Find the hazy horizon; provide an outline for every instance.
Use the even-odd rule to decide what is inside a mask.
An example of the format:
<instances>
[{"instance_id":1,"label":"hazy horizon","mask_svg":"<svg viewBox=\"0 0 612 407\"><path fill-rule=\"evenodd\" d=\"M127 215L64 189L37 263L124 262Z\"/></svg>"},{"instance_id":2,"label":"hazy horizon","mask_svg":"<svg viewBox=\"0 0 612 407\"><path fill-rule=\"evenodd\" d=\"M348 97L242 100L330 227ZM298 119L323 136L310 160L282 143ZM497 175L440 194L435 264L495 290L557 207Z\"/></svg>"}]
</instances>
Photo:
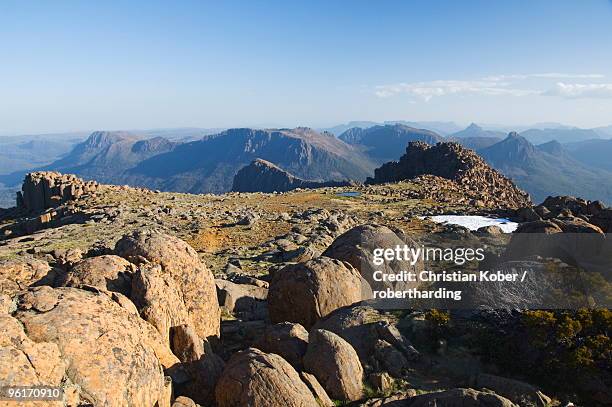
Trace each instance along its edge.
<instances>
[{"instance_id":1,"label":"hazy horizon","mask_svg":"<svg viewBox=\"0 0 612 407\"><path fill-rule=\"evenodd\" d=\"M293 4L270 2L264 4L195 2L165 3L133 2L129 3L9 2L0 3L0 47L5 61L0 68L0 135L42 134L111 129L269 127L329 127L352 121L453 121L462 126L472 123L499 123L503 126L527 126L532 123L557 122L582 128L612 125L612 3L607 0L590 1L494 2L472 0L463 2L436 1L426 2L313 2Z\"/></svg>"}]
</instances>

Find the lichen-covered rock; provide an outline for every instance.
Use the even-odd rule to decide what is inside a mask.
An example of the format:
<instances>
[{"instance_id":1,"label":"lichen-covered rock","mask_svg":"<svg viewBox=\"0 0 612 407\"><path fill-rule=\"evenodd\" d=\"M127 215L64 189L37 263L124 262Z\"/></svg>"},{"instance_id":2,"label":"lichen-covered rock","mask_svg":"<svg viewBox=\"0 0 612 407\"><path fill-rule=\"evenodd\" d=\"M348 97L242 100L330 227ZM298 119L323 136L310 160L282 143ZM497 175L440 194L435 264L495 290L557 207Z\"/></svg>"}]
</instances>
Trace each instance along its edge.
<instances>
[{"instance_id":1,"label":"lichen-covered rock","mask_svg":"<svg viewBox=\"0 0 612 407\"><path fill-rule=\"evenodd\" d=\"M192 325L193 323L184 303L182 298L182 294L171 276L161 270L161 267L156 265L142 265L134 275L132 281L131 298L139 311L142 318L152 324L160 333L162 337L169 345L170 341L170 328L184 324Z\"/></svg>"},{"instance_id":2,"label":"lichen-covered rock","mask_svg":"<svg viewBox=\"0 0 612 407\"><path fill-rule=\"evenodd\" d=\"M163 343L159 335L150 325L112 300L110 296L102 292L94 292L73 288L36 287L30 289L18 297L19 307L13 315L23 326L28 337L35 343L49 343L57 348L71 381L78 387L78 397L83 401L99 405L111 406L167 404L168 387L164 380L162 365L169 367L179 362Z\"/></svg>"},{"instance_id":3,"label":"lichen-covered rock","mask_svg":"<svg viewBox=\"0 0 612 407\"><path fill-rule=\"evenodd\" d=\"M68 272L64 274L55 282L56 286L77 287L81 285L88 285L121 293L129 298L131 291L131 283L132 275L135 270L134 265L119 256L111 255L104 255L84 259L73 266Z\"/></svg>"},{"instance_id":4,"label":"lichen-covered rock","mask_svg":"<svg viewBox=\"0 0 612 407\"><path fill-rule=\"evenodd\" d=\"M257 349L251 348L234 354L226 366L217 384L215 392L218 407L318 407L318 403L309 389L292 366L281 357L274 354L267 354Z\"/></svg>"},{"instance_id":5,"label":"lichen-covered rock","mask_svg":"<svg viewBox=\"0 0 612 407\"><path fill-rule=\"evenodd\" d=\"M62 380L65 375L67 366L62 358L57 344L45 341L37 342L31 340L24 331L23 327L19 321L7 314L0 314L0 387L11 386L45 385L62 387ZM62 406L64 402L47 402L51 406ZM26 403L26 405L36 405L33 403Z\"/></svg>"},{"instance_id":6,"label":"lichen-covered rock","mask_svg":"<svg viewBox=\"0 0 612 407\"><path fill-rule=\"evenodd\" d=\"M335 399L354 401L360 399L363 395L363 369L357 354L351 345L339 336L329 331L315 329L310 332L308 349L304 357L304 366L306 371L312 373L318 380L329 395Z\"/></svg>"},{"instance_id":7,"label":"lichen-covered rock","mask_svg":"<svg viewBox=\"0 0 612 407\"><path fill-rule=\"evenodd\" d=\"M267 326L262 337L253 346L267 353L272 353L280 355L286 360L297 370L302 370L302 359L306 352L308 344L308 333L304 327L299 324L287 322L280 323Z\"/></svg>"},{"instance_id":8,"label":"lichen-covered rock","mask_svg":"<svg viewBox=\"0 0 612 407\"><path fill-rule=\"evenodd\" d=\"M336 309L362 300L362 280L359 274L353 267L346 263L326 257L320 257L304 263L289 265L274 274L269 290L268 299L270 317L273 322L282 322L286 321L299 323L308 329L319 319Z\"/></svg>"},{"instance_id":9,"label":"lichen-covered rock","mask_svg":"<svg viewBox=\"0 0 612 407\"><path fill-rule=\"evenodd\" d=\"M27 288L32 285L53 285L56 274L47 262L31 258L16 259L0 261L0 292L10 296L14 295L18 292Z\"/></svg>"},{"instance_id":10,"label":"lichen-covered rock","mask_svg":"<svg viewBox=\"0 0 612 407\"><path fill-rule=\"evenodd\" d=\"M220 323L220 312L213 275L200 260L196 252L185 242L173 236L151 231L137 231L130 235L126 235L116 243L115 252L119 255L135 263L151 262L161 265L164 272L169 274L174 280L180 292L198 335L203 338L219 335Z\"/></svg>"}]
</instances>

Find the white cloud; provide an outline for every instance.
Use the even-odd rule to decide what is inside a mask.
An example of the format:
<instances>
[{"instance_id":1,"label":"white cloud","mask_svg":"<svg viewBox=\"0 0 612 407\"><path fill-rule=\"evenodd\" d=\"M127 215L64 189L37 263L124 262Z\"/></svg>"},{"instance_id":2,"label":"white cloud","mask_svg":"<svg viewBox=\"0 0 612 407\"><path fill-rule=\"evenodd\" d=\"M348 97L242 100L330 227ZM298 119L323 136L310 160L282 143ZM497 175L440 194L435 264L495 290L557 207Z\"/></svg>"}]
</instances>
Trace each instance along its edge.
<instances>
[{"instance_id":1,"label":"white cloud","mask_svg":"<svg viewBox=\"0 0 612 407\"><path fill-rule=\"evenodd\" d=\"M410 83L403 83L377 86L375 92L378 97L384 98L393 96L399 94L408 94L422 99L428 101L433 97L459 94L464 95L486 95L495 96L500 95L521 96L538 93L536 91L525 89L511 88L508 83L498 81L482 80L471 81L455 80L439 80L435 81Z\"/></svg>"},{"instance_id":2,"label":"white cloud","mask_svg":"<svg viewBox=\"0 0 612 407\"><path fill-rule=\"evenodd\" d=\"M592 83L588 84L573 84L558 82L555 87L542 93L542 95L549 96L556 96L573 99L584 98L612 98L612 83L602 83L596 84Z\"/></svg>"},{"instance_id":3,"label":"white cloud","mask_svg":"<svg viewBox=\"0 0 612 407\"><path fill-rule=\"evenodd\" d=\"M476 95L499 96L521 96L538 95L557 96L569 98L605 98L612 97L612 84L567 84L559 81L554 88L549 90L541 90L546 87L535 88L532 82L531 87L519 86L519 82L534 78L542 80L559 79L601 79L606 77L600 74L574 74L549 72L547 73L517 74L508 74L488 76L477 80L439 80L422 82L402 83L376 86L374 92L379 98L386 98L401 94L406 94L422 100L428 101L435 97L451 95Z\"/></svg>"},{"instance_id":4,"label":"white cloud","mask_svg":"<svg viewBox=\"0 0 612 407\"><path fill-rule=\"evenodd\" d=\"M589 73L590 74L575 74L552 72L547 73L516 74L502 75L498 75L488 76L482 79L484 80L495 81L522 80L532 78L564 79L598 79L605 78L606 75Z\"/></svg>"}]
</instances>

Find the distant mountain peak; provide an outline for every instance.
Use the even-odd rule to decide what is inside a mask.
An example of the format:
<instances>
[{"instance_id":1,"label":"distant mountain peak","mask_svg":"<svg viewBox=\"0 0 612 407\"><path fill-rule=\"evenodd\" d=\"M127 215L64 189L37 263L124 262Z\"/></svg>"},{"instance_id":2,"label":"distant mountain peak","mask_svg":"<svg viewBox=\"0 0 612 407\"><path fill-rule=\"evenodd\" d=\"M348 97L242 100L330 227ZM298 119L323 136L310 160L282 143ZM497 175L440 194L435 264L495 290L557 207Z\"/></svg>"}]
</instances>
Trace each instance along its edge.
<instances>
[{"instance_id":1,"label":"distant mountain peak","mask_svg":"<svg viewBox=\"0 0 612 407\"><path fill-rule=\"evenodd\" d=\"M553 140L536 146L537 150L543 151L549 154L555 155L557 156L565 154L566 152L561 143L560 144L557 140Z\"/></svg>"}]
</instances>

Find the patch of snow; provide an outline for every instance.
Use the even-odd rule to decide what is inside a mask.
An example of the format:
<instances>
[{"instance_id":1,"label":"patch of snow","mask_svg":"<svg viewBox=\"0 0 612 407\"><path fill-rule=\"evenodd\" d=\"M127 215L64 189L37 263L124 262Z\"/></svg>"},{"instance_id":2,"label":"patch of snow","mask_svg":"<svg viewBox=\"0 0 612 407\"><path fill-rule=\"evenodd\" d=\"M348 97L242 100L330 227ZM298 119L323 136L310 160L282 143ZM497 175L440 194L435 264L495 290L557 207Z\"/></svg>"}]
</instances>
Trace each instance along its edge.
<instances>
[{"instance_id":1,"label":"patch of snow","mask_svg":"<svg viewBox=\"0 0 612 407\"><path fill-rule=\"evenodd\" d=\"M437 215L429 217L434 223L447 223L462 226L474 231L481 227L494 225L500 227L504 233L512 233L518 227L518 223L509 220L504 218L490 218L482 216L468 215Z\"/></svg>"}]
</instances>

